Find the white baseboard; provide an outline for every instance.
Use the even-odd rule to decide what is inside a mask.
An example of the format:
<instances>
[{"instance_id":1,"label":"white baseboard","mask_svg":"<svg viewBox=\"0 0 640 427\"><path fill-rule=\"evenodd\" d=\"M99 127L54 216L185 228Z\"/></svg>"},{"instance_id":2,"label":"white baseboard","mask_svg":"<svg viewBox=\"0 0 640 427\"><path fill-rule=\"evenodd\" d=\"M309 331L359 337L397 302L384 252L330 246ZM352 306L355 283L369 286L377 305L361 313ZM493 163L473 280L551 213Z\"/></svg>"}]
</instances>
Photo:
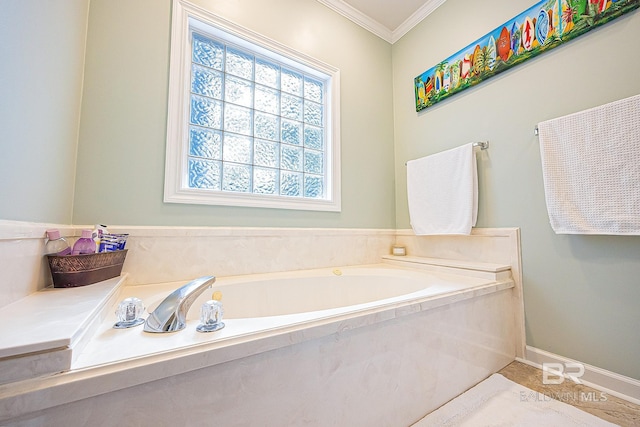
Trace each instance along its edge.
<instances>
[{"instance_id":1,"label":"white baseboard","mask_svg":"<svg viewBox=\"0 0 640 427\"><path fill-rule=\"evenodd\" d=\"M571 363L578 363L584 366L584 373L580 378L581 383L585 385L623 399L632 403L640 405L640 381L609 371L555 354L530 346L526 346L525 355L525 359L517 358L517 360L535 367L542 369L543 363L558 363L562 364Z\"/></svg>"}]
</instances>

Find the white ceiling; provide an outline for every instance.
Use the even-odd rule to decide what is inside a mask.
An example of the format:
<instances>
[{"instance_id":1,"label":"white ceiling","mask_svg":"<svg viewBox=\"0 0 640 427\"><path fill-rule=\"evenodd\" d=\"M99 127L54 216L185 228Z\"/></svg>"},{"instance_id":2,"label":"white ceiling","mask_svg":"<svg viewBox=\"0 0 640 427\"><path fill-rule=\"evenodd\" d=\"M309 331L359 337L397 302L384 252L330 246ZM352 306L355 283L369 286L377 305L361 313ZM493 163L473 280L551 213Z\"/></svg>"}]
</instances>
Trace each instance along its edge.
<instances>
[{"instance_id":1,"label":"white ceiling","mask_svg":"<svg viewBox=\"0 0 640 427\"><path fill-rule=\"evenodd\" d=\"M317 0L392 44L399 39L443 3L446 0Z\"/></svg>"}]
</instances>

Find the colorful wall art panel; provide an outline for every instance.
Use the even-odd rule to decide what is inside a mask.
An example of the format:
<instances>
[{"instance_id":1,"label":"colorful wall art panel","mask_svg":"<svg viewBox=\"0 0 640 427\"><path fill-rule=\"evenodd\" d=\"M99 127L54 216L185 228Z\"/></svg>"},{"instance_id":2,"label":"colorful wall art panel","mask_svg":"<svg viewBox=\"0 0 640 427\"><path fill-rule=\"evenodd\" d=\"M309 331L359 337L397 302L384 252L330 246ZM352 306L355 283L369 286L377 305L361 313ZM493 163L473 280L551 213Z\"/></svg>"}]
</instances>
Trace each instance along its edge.
<instances>
[{"instance_id":1,"label":"colorful wall art panel","mask_svg":"<svg viewBox=\"0 0 640 427\"><path fill-rule=\"evenodd\" d=\"M587 32L640 7L640 0L542 0L528 9L486 35L415 78L414 83L416 111L420 111L510 68Z\"/></svg>"}]
</instances>

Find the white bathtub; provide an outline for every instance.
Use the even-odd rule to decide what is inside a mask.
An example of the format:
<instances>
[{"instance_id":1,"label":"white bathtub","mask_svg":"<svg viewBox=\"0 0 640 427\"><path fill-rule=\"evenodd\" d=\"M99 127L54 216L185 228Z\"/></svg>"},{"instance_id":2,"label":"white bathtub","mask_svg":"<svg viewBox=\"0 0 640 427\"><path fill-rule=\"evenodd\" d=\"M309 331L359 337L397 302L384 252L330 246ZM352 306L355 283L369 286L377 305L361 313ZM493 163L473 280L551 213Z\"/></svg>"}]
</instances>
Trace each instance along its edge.
<instances>
[{"instance_id":1,"label":"white bathtub","mask_svg":"<svg viewBox=\"0 0 640 427\"><path fill-rule=\"evenodd\" d=\"M73 369L83 368L133 358L137 358L192 346L197 343L210 345L222 341L226 344L253 336L257 338L275 334L279 331L303 330L324 324L400 308L410 311L424 309L419 304L431 307L449 303L455 299L472 297L475 293L464 292L475 289L476 293L512 286L512 281L497 284L495 280L472 276L404 268L384 265L318 269L289 272L247 275L218 278L210 290L205 291L194 303L188 313L186 330L158 335L143 332L141 327L124 330L113 329L112 325L116 322L115 309L118 301L133 296L142 299L150 313L169 293L187 282L175 282L162 284L125 286L113 306L108 310L106 319L81 353L75 359ZM214 290L222 293L225 328L219 331L205 334L196 332L201 304L210 299ZM105 351L105 344L109 342L109 351Z\"/></svg>"},{"instance_id":2,"label":"white bathtub","mask_svg":"<svg viewBox=\"0 0 640 427\"><path fill-rule=\"evenodd\" d=\"M192 305L185 330L163 334L146 334L141 328L113 329L115 305L124 298L137 295L151 311L166 295L186 282L122 287L106 309L101 323L76 344L70 371L41 381L35 389L24 389L4 400L0 389L0 408L16 412L15 399L28 394L30 404L19 408L18 415L33 425L75 425L81 423L115 425L119 422L194 425L302 425L399 426L408 425L514 360L516 341L514 319L515 301L508 266L481 268L477 265L455 268L416 261L221 278ZM196 333L200 306L215 290L222 291L225 328L213 333Z\"/></svg>"},{"instance_id":3,"label":"white bathtub","mask_svg":"<svg viewBox=\"0 0 640 427\"><path fill-rule=\"evenodd\" d=\"M194 304L194 309L189 312L188 318L197 320L199 305L211 297L213 291L218 291L222 293L226 319L253 318L297 314L350 307L348 311L431 295L442 294L488 283L486 279L430 273L426 271L410 270L388 265L374 266L332 268L218 278L210 290L205 292ZM123 289L123 296L143 296L148 303L148 311L153 311L158 303L170 292L185 282L176 282L168 284L145 286L130 286Z\"/></svg>"}]
</instances>

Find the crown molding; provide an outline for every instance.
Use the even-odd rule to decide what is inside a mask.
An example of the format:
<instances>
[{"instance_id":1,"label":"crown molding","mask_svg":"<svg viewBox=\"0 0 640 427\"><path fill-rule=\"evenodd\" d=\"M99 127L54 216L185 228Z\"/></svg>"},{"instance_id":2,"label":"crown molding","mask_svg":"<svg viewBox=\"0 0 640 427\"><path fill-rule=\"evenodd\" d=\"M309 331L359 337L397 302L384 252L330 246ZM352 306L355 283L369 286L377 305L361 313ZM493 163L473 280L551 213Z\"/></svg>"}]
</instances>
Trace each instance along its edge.
<instances>
[{"instance_id":1,"label":"crown molding","mask_svg":"<svg viewBox=\"0 0 640 427\"><path fill-rule=\"evenodd\" d=\"M397 28L392 31L375 20L356 9L342 0L316 0L319 2L357 24L391 44L397 41L430 14L438 7L443 4L446 0L429 0Z\"/></svg>"},{"instance_id":2,"label":"crown molding","mask_svg":"<svg viewBox=\"0 0 640 427\"><path fill-rule=\"evenodd\" d=\"M393 31L390 43L392 44L399 40L407 33L433 12L447 0L429 0Z\"/></svg>"},{"instance_id":3,"label":"crown molding","mask_svg":"<svg viewBox=\"0 0 640 427\"><path fill-rule=\"evenodd\" d=\"M387 28L383 25L341 0L316 0L355 23L386 41L391 43L392 38L392 31Z\"/></svg>"}]
</instances>

